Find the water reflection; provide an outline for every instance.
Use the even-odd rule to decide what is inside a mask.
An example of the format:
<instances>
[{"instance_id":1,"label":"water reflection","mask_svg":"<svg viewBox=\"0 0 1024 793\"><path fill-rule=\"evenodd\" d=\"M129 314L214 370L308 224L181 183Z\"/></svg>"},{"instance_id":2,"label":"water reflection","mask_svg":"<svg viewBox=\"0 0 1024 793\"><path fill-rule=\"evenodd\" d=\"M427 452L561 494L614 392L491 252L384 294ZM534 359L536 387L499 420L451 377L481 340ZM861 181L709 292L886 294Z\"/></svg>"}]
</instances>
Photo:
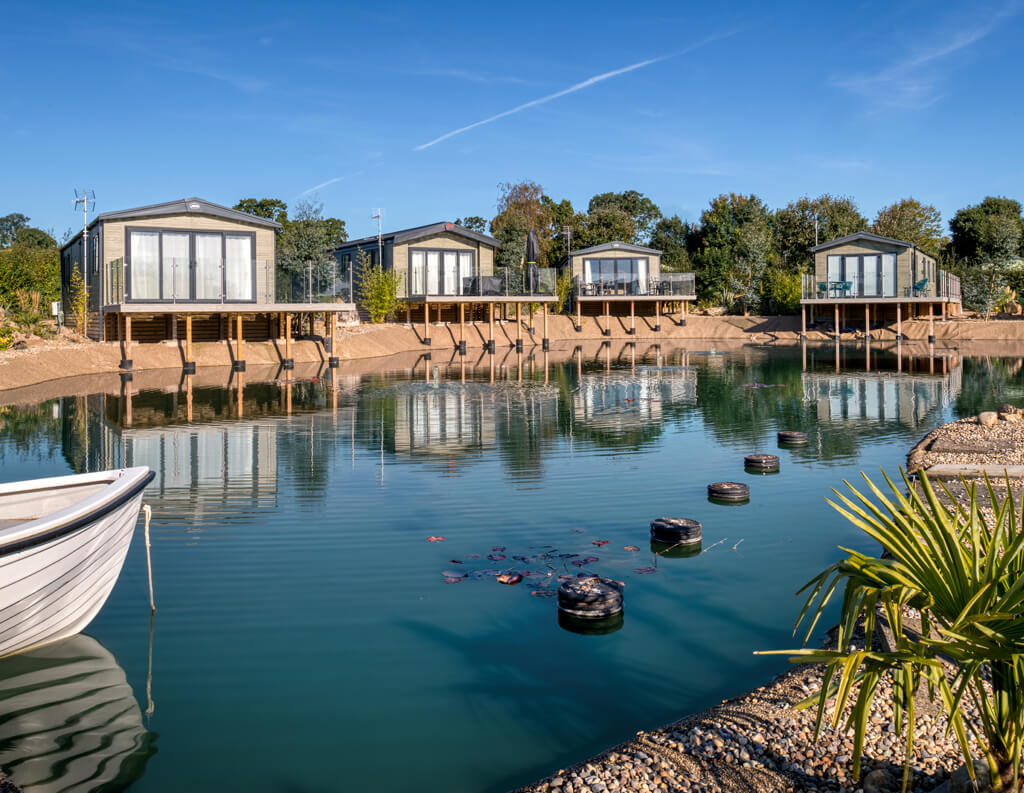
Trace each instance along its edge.
<instances>
[{"instance_id":1,"label":"water reflection","mask_svg":"<svg viewBox=\"0 0 1024 793\"><path fill-rule=\"evenodd\" d=\"M123 671L112 654L91 636L80 635L53 645L0 661L0 768L7 772L25 793L99 793L125 790L142 776L148 759L155 753L155 735L144 727L140 709Z\"/></svg>"}]
</instances>

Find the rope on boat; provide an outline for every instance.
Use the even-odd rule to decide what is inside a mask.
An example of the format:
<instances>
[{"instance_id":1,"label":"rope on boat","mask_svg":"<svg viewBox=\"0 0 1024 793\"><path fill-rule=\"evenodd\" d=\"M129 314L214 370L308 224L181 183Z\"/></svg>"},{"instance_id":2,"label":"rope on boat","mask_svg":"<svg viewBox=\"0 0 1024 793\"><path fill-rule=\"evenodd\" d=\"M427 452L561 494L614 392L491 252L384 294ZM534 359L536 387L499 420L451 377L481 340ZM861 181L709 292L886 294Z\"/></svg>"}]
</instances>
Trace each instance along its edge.
<instances>
[{"instance_id":1,"label":"rope on boat","mask_svg":"<svg viewBox=\"0 0 1024 793\"><path fill-rule=\"evenodd\" d=\"M152 510L148 504L143 504L142 509L145 520L144 528L146 551L150 602L151 608L151 613L155 613L156 609L154 599L153 580L151 558L150 526Z\"/></svg>"}]
</instances>

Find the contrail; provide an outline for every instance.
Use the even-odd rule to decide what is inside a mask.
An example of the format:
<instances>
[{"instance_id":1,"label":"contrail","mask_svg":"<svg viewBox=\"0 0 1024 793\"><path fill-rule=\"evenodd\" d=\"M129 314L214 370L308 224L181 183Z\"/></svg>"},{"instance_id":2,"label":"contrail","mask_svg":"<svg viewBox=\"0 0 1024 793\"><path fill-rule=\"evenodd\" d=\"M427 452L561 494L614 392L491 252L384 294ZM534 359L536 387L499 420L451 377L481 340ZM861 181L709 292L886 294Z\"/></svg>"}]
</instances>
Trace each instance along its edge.
<instances>
[{"instance_id":1,"label":"contrail","mask_svg":"<svg viewBox=\"0 0 1024 793\"><path fill-rule=\"evenodd\" d=\"M605 80L660 62L674 58L717 40L733 35L736 31L714 35L677 52L649 59L594 76L560 91L525 103L487 118L448 132L428 142L415 147L412 151L421 151L452 137L530 108L544 104L556 99L582 90Z\"/></svg>"}]
</instances>

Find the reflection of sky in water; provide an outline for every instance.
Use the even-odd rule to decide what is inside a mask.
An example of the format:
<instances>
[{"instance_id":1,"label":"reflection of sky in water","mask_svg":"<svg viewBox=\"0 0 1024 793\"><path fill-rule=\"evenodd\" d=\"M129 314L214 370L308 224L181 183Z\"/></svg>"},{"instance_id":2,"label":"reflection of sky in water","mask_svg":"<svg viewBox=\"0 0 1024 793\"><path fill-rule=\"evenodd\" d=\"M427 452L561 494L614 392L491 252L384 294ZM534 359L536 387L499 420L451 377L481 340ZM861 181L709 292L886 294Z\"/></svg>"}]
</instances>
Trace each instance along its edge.
<instances>
[{"instance_id":1,"label":"reflection of sky in water","mask_svg":"<svg viewBox=\"0 0 1024 793\"><path fill-rule=\"evenodd\" d=\"M910 363L877 356L868 373L854 350L842 351L838 374L829 347L817 348L804 364L800 349L741 348L711 355L667 350L661 356L602 348L566 354L544 369L541 358L502 357L492 384L488 359L463 373L459 361L411 361L406 373L353 375L343 368L332 391L329 372L289 383L251 378L243 386L241 421L236 386L192 388L193 422L187 422L187 394L177 386L64 398L37 408L4 409L0 454L6 479L128 463L152 465L159 473L146 498L154 509L153 556L156 590L152 725L159 748L132 791L172 791L187 772L191 789L204 790L363 789L406 791L440 778L451 791L501 791L567 764L633 734L761 683L786 663L750 654L754 649L790 646L796 587L835 558L836 545L870 549L822 500L832 487L862 471L895 470L925 429L984 402L1024 396L1020 370L1011 360L949 359L946 374L928 375L926 359ZM485 575L446 585L444 572L505 567L536 572L593 569L626 581L622 629L603 635L582 635L559 628L553 598L532 597L536 576L510 588ZM136 541L112 598L90 630L124 669L139 701L144 701L149 642L144 547ZM665 514L702 520L705 553L687 558L655 557L647 540L649 520ZM717 507L705 498L708 481L744 480L753 492L747 507ZM742 456L753 451L780 454L782 473L769 477L744 473ZM809 446L780 450L774 440L778 429L805 429Z\"/></svg>"}]
</instances>

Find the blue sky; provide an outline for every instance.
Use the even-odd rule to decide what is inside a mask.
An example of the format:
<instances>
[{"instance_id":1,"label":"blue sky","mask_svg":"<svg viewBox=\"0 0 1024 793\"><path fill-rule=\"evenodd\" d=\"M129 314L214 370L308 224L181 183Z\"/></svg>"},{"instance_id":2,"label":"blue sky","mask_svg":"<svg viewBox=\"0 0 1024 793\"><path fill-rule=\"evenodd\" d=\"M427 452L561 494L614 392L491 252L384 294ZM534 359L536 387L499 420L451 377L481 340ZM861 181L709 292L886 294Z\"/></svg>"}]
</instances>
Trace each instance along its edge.
<instances>
[{"instance_id":1,"label":"blue sky","mask_svg":"<svg viewBox=\"0 0 1024 793\"><path fill-rule=\"evenodd\" d=\"M389 229L477 214L492 217L498 182L530 179L582 209L596 191L636 189L650 196L666 211L694 221L710 198L722 192L758 193L772 206L825 192L852 196L866 215L908 194L939 207L946 221L956 209L994 193L1024 199L1021 93L1024 2L967 3L701 3L521 3L510 11L489 3L411 4L177 3L16 3L6 8L0 34L0 145L0 216L17 210L58 234L81 223L70 202L76 185L95 189L101 212L196 195L230 206L242 197L317 198L328 213L346 220L351 237L376 232L371 210L381 206Z\"/></svg>"}]
</instances>

